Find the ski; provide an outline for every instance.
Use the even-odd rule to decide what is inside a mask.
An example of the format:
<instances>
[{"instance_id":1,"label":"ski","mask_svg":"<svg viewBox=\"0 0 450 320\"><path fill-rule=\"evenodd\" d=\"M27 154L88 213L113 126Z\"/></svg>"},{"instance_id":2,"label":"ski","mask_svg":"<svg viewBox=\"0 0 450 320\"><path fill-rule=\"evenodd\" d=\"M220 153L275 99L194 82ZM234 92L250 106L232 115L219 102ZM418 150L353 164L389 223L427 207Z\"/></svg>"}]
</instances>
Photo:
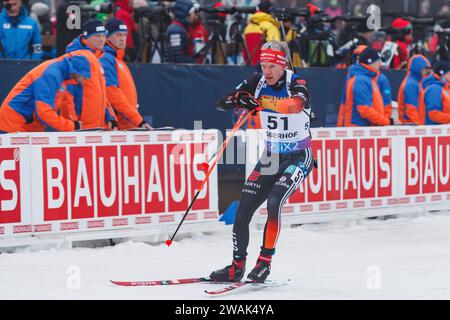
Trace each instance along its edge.
<instances>
[{"instance_id":1,"label":"ski","mask_svg":"<svg viewBox=\"0 0 450 320\"><path fill-rule=\"evenodd\" d=\"M211 280L209 277L195 277L197 278L176 279L166 280L144 281L117 281L111 280L109 281L115 285L122 286L153 286L174 285L186 284L201 283L212 283L217 284L230 283L228 282L219 282Z\"/></svg>"},{"instance_id":2,"label":"ski","mask_svg":"<svg viewBox=\"0 0 450 320\"><path fill-rule=\"evenodd\" d=\"M278 287L286 285L292 280L288 279L286 280L269 280L263 283L256 282L248 280L240 282L235 283L225 287L215 290L205 290L205 293L212 295L216 295L216 296L228 293L240 291L244 288L256 289L260 289L270 287Z\"/></svg>"}]
</instances>

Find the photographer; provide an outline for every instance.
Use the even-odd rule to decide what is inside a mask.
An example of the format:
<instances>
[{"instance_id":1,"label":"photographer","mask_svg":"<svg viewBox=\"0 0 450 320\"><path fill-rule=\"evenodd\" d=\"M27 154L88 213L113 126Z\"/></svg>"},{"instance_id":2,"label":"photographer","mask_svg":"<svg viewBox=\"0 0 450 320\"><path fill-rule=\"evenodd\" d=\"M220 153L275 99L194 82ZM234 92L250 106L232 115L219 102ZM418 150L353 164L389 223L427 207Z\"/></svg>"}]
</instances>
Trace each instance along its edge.
<instances>
[{"instance_id":1,"label":"photographer","mask_svg":"<svg viewBox=\"0 0 450 320\"><path fill-rule=\"evenodd\" d=\"M4 59L26 59L39 60L42 58L41 39L40 31L37 22L28 15L28 12L21 0L8 0L4 2L4 7L0 14L0 57Z\"/></svg>"},{"instance_id":2,"label":"photographer","mask_svg":"<svg viewBox=\"0 0 450 320\"><path fill-rule=\"evenodd\" d=\"M194 56L196 54L204 47L208 40L208 32L203 24L197 11L194 11L191 18L191 22L188 29L189 36L192 41L192 46L190 51L190 55ZM196 63L201 64L203 61L202 57L198 57L196 60Z\"/></svg>"},{"instance_id":3,"label":"photographer","mask_svg":"<svg viewBox=\"0 0 450 320\"><path fill-rule=\"evenodd\" d=\"M189 26L193 16L195 15L195 8L193 3L189 0L177 0L171 9L172 14L174 15L174 19L167 29L168 49L168 61L174 63L194 63L195 61L190 52L193 44L188 31Z\"/></svg>"},{"instance_id":4,"label":"photographer","mask_svg":"<svg viewBox=\"0 0 450 320\"><path fill-rule=\"evenodd\" d=\"M307 29L301 36L299 40L300 54L302 58L307 64L309 66L331 66L335 64L335 58L334 53L336 50L335 46L336 41L334 35L325 28L324 22L321 21L320 16L322 13L320 8L309 4L307 6L309 13L307 17L306 16Z\"/></svg>"},{"instance_id":5,"label":"photographer","mask_svg":"<svg viewBox=\"0 0 450 320\"><path fill-rule=\"evenodd\" d=\"M408 47L412 42L412 24L407 20L400 18L395 18L392 23L391 26L394 32L391 32L391 40L395 43L397 47L396 51L392 53L393 57L390 64L390 68L395 69L404 69L407 65L409 56Z\"/></svg>"},{"instance_id":6,"label":"photographer","mask_svg":"<svg viewBox=\"0 0 450 320\"><path fill-rule=\"evenodd\" d=\"M279 30L280 24L270 13L270 9L274 6L269 0L263 0L258 4L256 13L250 16L249 22L244 31L244 37L250 58L244 53L244 58L247 64L255 65L259 63L260 49L265 42L272 41L281 41L281 35Z\"/></svg>"},{"instance_id":7,"label":"photographer","mask_svg":"<svg viewBox=\"0 0 450 320\"><path fill-rule=\"evenodd\" d=\"M115 4L118 8L117 12L115 17L120 20L122 20L128 29L128 36L126 42L126 55L130 61L135 61L137 53L136 44L138 29L134 21L133 16L133 0L116 0Z\"/></svg>"}]
</instances>

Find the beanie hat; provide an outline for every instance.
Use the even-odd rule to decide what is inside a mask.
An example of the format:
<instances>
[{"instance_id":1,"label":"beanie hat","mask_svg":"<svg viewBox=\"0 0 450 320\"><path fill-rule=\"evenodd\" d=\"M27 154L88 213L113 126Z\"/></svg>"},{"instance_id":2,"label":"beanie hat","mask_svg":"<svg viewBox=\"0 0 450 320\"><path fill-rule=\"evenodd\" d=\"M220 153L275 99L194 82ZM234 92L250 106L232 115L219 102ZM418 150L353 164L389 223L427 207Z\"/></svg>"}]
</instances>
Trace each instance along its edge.
<instances>
[{"instance_id":1,"label":"beanie hat","mask_svg":"<svg viewBox=\"0 0 450 320\"><path fill-rule=\"evenodd\" d=\"M90 65L89 61L85 56L79 55L74 55L70 57L66 57L65 59L69 66L69 74L71 75L75 74L80 75L87 79L90 79Z\"/></svg>"},{"instance_id":2,"label":"beanie hat","mask_svg":"<svg viewBox=\"0 0 450 320\"><path fill-rule=\"evenodd\" d=\"M262 12L270 14L270 10L273 6L273 5L270 0L264 0L258 3L257 9Z\"/></svg>"},{"instance_id":3,"label":"beanie hat","mask_svg":"<svg viewBox=\"0 0 450 320\"><path fill-rule=\"evenodd\" d=\"M195 11L194 4L189 0L177 0L173 6L171 10L177 20L185 20L191 13Z\"/></svg>"},{"instance_id":4,"label":"beanie hat","mask_svg":"<svg viewBox=\"0 0 450 320\"><path fill-rule=\"evenodd\" d=\"M93 19L91 19L86 22L82 25L83 36L85 39L88 38L93 35L98 34L106 34L106 30L105 28L99 20Z\"/></svg>"},{"instance_id":5,"label":"beanie hat","mask_svg":"<svg viewBox=\"0 0 450 320\"><path fill-rule=\"evenodd\" d=\"M107 32L107 37L109 37L115 33L120 32L126 32L128 31L127 26L122 22L124 21L114 18L107 20L105 27Z\"/></svg>"},{"instance_id":6,"label":"beanie hat","mask_svg":"<svg viewBox=\"0 0 450 320\"><path fill-rule=\"evenodd\" d=\"M433 70L437 75L441 77L445 75L446 73L450 72L450 62L442 60L436 62L433 68Z\"/></svg>"},{"instance_id":7,"label":"beanie hat","mask_svg":"<svg viewBox=\"0 0 450 320\"><path fill-rule=\"evenodd\" d=\"M370 47L364 49L359 56L359 62L365 64L369 65L379 60L380 60L380 56L378 52L374 49Z\"/></svg>"},{"instance_id":8,"label":"beanie hat","mask_svg":"<svg viewBox=\"0 0 450 320\"><path fill-rule=\"evenodd\" d=\"M394 28L399 29L403 29L410 28L411 26L411 22L408 20L400 18L397 18L393 20L391 26Z\"/></svg>"}]
</instances>

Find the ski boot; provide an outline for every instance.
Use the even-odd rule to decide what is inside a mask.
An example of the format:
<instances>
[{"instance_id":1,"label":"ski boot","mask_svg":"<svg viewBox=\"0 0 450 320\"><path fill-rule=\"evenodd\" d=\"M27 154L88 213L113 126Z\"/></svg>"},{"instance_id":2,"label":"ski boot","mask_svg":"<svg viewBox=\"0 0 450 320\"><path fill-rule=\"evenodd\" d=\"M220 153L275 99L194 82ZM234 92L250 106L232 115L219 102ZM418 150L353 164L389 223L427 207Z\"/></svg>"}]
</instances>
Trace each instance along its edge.
<instances>
[{"instance_id":1,"label":"ski boot","mask_svg":"<svg viewBox=\"0 0 450 320\"><path fill-rule=\"evenodd\" d=\"M271 267L271 262L272 256L270 255L266 255L260 254L260 255L257 260L256 264L252 271L248 274L247 279L251 281L261 283L265 282L266 278L269 276Z\"/></svg>"},{"instance_id":2,"label":"ski boot","mask_svg":"<svg viewBox=\"0 0 450 320\"><path fill-rule=\"evenodd\" d=\"M222 269L217 270L212 272L210 276L211 280L219 282L239 282L243 277L245 273L245 265L246 261L245 259L239 260L233 259L232 264Z\"/></svg>"}]
</instances>

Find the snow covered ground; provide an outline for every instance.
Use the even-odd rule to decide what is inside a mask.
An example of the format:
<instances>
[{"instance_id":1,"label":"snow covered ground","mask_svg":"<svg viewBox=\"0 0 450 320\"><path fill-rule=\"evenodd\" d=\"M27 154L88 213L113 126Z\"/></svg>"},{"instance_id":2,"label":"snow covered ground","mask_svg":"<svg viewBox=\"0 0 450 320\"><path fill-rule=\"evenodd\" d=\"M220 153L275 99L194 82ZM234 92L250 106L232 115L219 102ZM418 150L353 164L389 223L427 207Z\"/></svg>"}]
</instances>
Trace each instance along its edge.
<instances>
[{"instance_id":1,"label":"snow covered ground","mask_svg":"<svg viewBox=\"0 0 450 320\"><path fill-rule=\"evenodd\" d=\"M384 220L365 220L353 222L301 226L282 230L276 255L273 262L271 279L291 278L292 282L288 286L254 291L248 291L221 297L226 299L450 299L450 214L439 213L412 218L403 218ZM38 251L18 248L14 254L0 254L0 299L212 299L203 293L204 288L220 287L220 285L198 284L158 287L117 287L109 284L108 280L149 280L179 278L208 275L213 269L223 267L231 261L231 230L228 225L221 233L210 235L198 235L177 241L169 248L163 244L155 245L128 241L112 247L61 249L50 249ZM253 266L259 250L262 232L253 230L249 251L249 269Z\"/></svg>"}]
</instances>

